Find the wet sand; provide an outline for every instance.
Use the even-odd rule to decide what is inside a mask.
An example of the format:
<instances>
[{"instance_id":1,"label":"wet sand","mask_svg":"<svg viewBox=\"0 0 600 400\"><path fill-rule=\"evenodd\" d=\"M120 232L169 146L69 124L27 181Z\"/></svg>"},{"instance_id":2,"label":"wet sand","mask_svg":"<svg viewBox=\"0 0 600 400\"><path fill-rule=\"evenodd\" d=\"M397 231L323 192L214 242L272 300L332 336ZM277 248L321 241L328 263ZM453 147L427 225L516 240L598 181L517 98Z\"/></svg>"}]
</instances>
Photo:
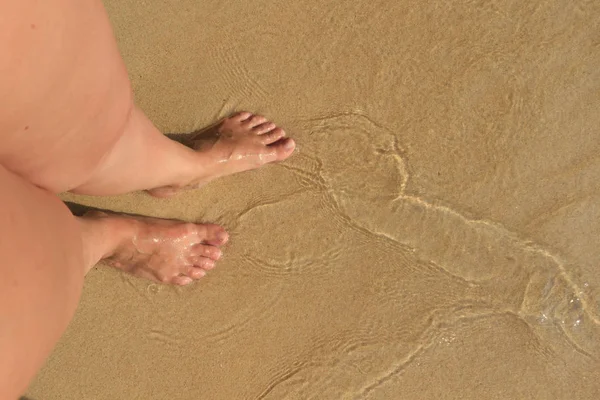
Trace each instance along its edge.
<instances>
[{"instance_id":1,"label":"wet sand","mask_svg":"<svg viewBox=\"0 0 600 400\"><path fill-rule=\"evenodd\" d=\"M260 112L284 126L300 146L290 161L211 183L203 189L162 201L142 193L103 198L66 195L65 200L110 210L225 225L232 235L220 265L198 284L179 289L150 283L101 266L90 272L76 317L28 393L34 399L598 399L600 394L600 67L600 3L592 1L351 1L158 1L110 0L105 2L133 83L137 102L163 132L191 133L239 109Z\"/></svg>"}]
</instances>

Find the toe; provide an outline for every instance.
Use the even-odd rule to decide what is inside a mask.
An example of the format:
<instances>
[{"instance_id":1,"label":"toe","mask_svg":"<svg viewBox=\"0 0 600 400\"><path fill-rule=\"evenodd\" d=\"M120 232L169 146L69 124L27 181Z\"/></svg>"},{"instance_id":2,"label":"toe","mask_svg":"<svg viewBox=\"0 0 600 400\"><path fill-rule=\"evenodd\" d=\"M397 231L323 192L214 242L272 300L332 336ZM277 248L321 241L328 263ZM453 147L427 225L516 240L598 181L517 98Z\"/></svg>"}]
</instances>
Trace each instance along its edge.
<instances>
[{"instance_id":1,"label":"toe","mask_svg":"<svg viewBox=\"0 0 600 400\"><path fill-rule=\"evenodd\" d=\"M230 119L237 122L241 122L246 120L250 118L253 114L249 112L243 111L244 112L239 112L233 115Z\"/></svg>"},{"instance_id":2,"label":"toe","mask_svg":"<svg viewBox=\"0 0 600 400\"><path fill-rule=\"evenodd\" d=\"M187 272L187 276L189 276L191 278L196 280L201 278L205 276L206 275L206 271L204 269L195 267L190 267Z\"/></svg>"},{"instance_id":3,"label":"toe","mask_svg":"<svg viewBox=\"0 0 600 400\"><path fill-rule=\"evenodd\" d=\"M228 240L228 235L224 228L218 225L214 224L203 224L198 226L198 234L200 238L202 243L214 246L219 246L225 244Z\"/></svg>"},{"instance_id":4,"label":"toe","mask_svg":"<svg viewBox=\"0 0 600 400\"><path fill-rule=\"evenodd\" d=\"M191 277L187 276L178 276L173 278L172 283L176 285L184 286L188 285L193 282L193 279Z\"/></svg>"},{"instance_id":5,"label":"toe","mask_svg":"<svg viewBox=\"0 0 600 400\"><path fill-rule=\"evenodd\" d=\"M294 150L296 145L294 140L290 138L285 138L271 144L270 147L274 148L276 152L277 161L283 160L287 158L292 154Z\"/></svg>"},{"instance_id":6,"label":"toe","mask_svg":"<svg viewBox=\"0 0 600 400\"><path fill-rule=\"evenodd\" d=\"M250 128L253 128L266 122L267 122L267 119L263 116L259 115L255 115L242 122Z\"/></svg>"},{"instance_id":7,"label":"toe","mask_svg":"<svg viewBox=\"0 0 600 400\"><path fill-rule=\"evenodd\" d=\"M257 126L253 128L254 133L258 135L262 135L271 131L277 128L276 124L270 121L268 121L264 123Z\"/></svg>"},{"instance_id":8,"label":"toe","mask_svg":"<svg viewBox=\"0 0 600 400\"><path fill-rule=\"evenodd\" d=\"M204 270L210 270L214 268L215 266L215 261L211 259L204 257L197 257L194 261L194 267L203 269Z\"/></svg>"},{"instance_id":9,"label":"toe","mask_svg":"<svg viewBox=\"0 0 600 400\"><path fill-rule=\"evenodd\" d=\"M276 142L284 137L285 137L286 134L284 130L280 128L277 128L261 136L261 139L265 145L269 145Z\"/></svg>"},{"instance_id":10,"label":"toe","mask_svg":"<svg viewBox=\"0 0 600 400\"><path fill-rule=\"evenodd\" d=\"M222 251L218 247L210 245L199 244L194 246L191 253L195 256L202 256L213 260L217 260L222 256Z\"/></svg>"}]
</instances>

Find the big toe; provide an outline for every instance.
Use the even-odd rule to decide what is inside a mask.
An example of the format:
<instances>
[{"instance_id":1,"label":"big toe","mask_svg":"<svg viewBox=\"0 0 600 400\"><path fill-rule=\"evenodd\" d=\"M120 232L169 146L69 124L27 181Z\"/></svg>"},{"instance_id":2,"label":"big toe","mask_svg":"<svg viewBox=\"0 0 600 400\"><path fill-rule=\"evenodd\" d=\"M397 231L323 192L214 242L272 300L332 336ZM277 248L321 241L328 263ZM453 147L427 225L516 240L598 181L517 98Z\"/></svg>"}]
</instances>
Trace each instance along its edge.
<instances>
[{"instance_id":1,"label":"big toe","mask_svg":"<svg viewBox=\"0 0 600 400\"><path fill-rule=\"evenodd\" d=\"M283 138L276 142L269 145L271 147L275 149L277 161L283 160L287 158L294 152L296 145L295 141L290 138Z\"/></svg>"},{"instance_id":2,"label":"big toe","mask_svg":"<svg viewBox=\"0 0 600 400\"><path fill-rule=\"evenodd\" d=\"M219 246L225 244L229 238L228 234L224 228L218 225L214 224L204 224L199 226L198 233L203 243L208 244L214 246Z\"/></svg>"}]
</instances>

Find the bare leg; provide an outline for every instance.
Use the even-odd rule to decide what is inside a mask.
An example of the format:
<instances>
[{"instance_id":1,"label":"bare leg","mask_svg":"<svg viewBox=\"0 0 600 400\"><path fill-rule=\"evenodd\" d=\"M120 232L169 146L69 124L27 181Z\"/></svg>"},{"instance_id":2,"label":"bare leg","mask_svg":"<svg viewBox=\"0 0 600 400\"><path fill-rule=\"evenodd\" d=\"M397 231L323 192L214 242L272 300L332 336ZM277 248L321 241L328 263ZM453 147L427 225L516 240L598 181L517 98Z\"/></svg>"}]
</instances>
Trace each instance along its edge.
<instances>
[{"instance_id":1,"label":"bare leg","mask_svg":"<svg viewBox=\"0 0 600 400\"><path fill-rule=\"evenodd\" d=\"M168 196L183 188L195 188L216 178L259 167L264 164L285 159L291 155L294 150L295 144L293 140L286 137L285 131L263 117L246 112L242 112L224 120L210 130L204 132L203 139L196 140L193 150L169 139L159 132L142 112L135 106L115 145L109 150L93 173L87 180L71 190L76 193L94 195L108 195L125 193L136 190L151 189L150 193L159 197Z\"/></svg>"},{"instance_id":2,"label":"bare leg","mask_svg":"<svg viewBox=\"0 0 600 400\"><path fill-rule=\"evenodd\" d=\"M256 167L265 163L284 159L293 152L294 141L283 138L284 132L261 117L243 113L224 121L212 131L220 137L195 152L163 137L133 104L128 80L101 3L97 0L51 0L42 2L13 0L2 6L0 17L0 93L11 93L0 99L0 275L0 398L14 398L20 394L42 363L74 313L81 291L84 274L101 258L114 266L146 278L183 285L201 277L220 256L219 246L228 239L222 227L99 214L77 220L52 193L68 190L93 194L112 194L147 188L164 187L153 194L167 195L177 188L200 184L214 178Z\"/></svg>"},{"instance_id":3,"label":"bare leg","mask_svg":"<svg viewBox=\"0 0 600 400\"><path fill-rule=\"evenodd\" d=\"M76 219L56 196L35 186L0 166L0 254L2 258L0 265L0 363L0 399L15 398L22 393L47 356L74 314L82 288L85 273L101 259L130 273L157 281L185 285L204 276L221 254L219 246L227 241L227 233L218 225L200 225L147 218L139 219L103 214L98 214Z\"/></svg>"},{"instance_id":4,"label":"bare leg","mask_svg":"<svg viewBox=\"0 0 600 400\"><path fill-rule=\"evenodd\" d=\"M285 137L284 131L262 117L244 113L224 121L212 130L220 137L210 145L194 151L163 136L133 103L129 80L100 0L53 0L41 2L11 0L4 6L0 15L0 92L12 94L0 99L0 164L39 186L54 192L73 190L78 193L98 195L118 194L141 189L166 188L169 193L178 188L194 186L218 177L254 168L269 162L284 160L294 151L294 141ZM156 196L169 194L164 191L153 192Z\"/></svg>"},{"instance_id":5,"label":"bare leg","mask_svg":"<svg viewBox=\"0 0 600 400\"><path fill-rule=\"evenodd\" d=\"M78 222L60 200L53 195L30 184L0 166L0 251L1 258L0 271L0 355L0 399L13 399L22 393L62 333L75 311L82 287L86 258L82 243L82 233ZM104 253L103 242L90 241L99 247L90 249L89 253Z\"/></svg>"}]
</instances>

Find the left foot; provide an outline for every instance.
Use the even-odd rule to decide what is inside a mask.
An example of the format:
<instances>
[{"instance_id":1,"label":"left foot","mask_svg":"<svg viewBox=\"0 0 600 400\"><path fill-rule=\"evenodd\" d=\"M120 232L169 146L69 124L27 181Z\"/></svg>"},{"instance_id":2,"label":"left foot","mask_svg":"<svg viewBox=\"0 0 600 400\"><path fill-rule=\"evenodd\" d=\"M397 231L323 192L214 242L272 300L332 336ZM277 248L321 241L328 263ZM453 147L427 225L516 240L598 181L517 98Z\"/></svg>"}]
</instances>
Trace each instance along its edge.
<instances>
[{"instance_id":1,"label":"left foot","mask_svg":"<svg viewBox=\"0 0 600 400\"><path fill-rule=\"evenodd\" d=\"M197 188L216 178L257 168L268 163L284 160L292 154L295 148L295 143L293 139L287 138L284 130L262 116L252 114L248 112L241 112L223 120L215 126L197 135L193 140L193 147L197 151L204 173L191 182L148 190L151 195L158 197L170 197L182 189L192 189Z\"/></svg>"},{"instance_id":2,"label":"left foot","mask_svg":"<svg viewBox=\"0 0 600 400\"><path fill-rule=\"evenodd\" d=\"M101 212L90 212L81 219L84 224L91 221L104 224L105 236L114 242L114 246L109 253L103 255L102 260L109 265L134 275L159 282L180 285L186 285L202 277L215 266L222 253L220 247L228 241L227 232L220 226L213 224L197 224L146 217L118 215Z\"/></svg>"}]
</instances>

